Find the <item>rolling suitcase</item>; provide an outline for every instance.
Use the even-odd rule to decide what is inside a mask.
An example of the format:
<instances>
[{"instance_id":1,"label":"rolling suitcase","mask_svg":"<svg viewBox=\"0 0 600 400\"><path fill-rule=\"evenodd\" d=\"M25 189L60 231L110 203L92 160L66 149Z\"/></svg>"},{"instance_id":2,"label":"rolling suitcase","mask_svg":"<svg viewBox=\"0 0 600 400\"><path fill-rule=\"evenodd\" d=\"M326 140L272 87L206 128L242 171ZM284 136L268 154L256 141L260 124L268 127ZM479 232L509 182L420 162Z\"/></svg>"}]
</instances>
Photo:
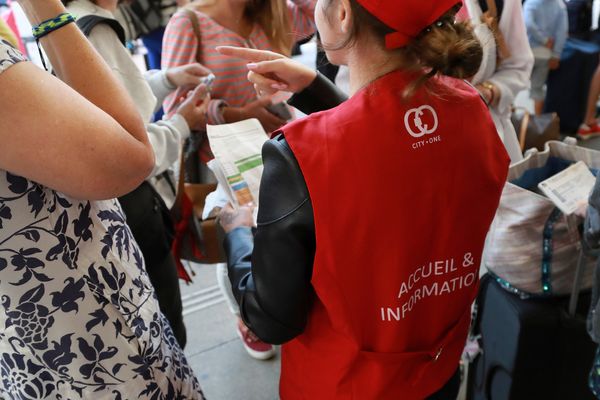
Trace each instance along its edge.
<instances>
[{"instance_id":1,"label":"rolling suitcase","mask_svg":"<svg viewBox=\"0 0 600 400\"><path fill-rule=\"evenodd\" d=\"M544 108L544 113L556 112L560 119L561 132L573 134L577 131L585 116L590 83L598 63L600 47L595 43L569 38L561 57L560 68L549 73L547 84L547 93Z\"/></svg>"},{"instance_id":2,"label":"rolling suitcase","mask_svg":"<svg viewBox=\"0 0 600 400\"><path fill-rule=\"evenodd\" d=\"M474 322L474 335L480 335L482 353L470 364L467 391L467 399L472 400L531 400L535 399L554 400L595 400L587 384L596 346L587 335L585 318L590 301L589 292L579 296L578 307L574 303L569 308L570 296L524 299L502 288L492 276L486 274L482 279L477 302L478 314ZM577 311L572 315L567 311L571 308Z\"/></svg>"}]
</instances>

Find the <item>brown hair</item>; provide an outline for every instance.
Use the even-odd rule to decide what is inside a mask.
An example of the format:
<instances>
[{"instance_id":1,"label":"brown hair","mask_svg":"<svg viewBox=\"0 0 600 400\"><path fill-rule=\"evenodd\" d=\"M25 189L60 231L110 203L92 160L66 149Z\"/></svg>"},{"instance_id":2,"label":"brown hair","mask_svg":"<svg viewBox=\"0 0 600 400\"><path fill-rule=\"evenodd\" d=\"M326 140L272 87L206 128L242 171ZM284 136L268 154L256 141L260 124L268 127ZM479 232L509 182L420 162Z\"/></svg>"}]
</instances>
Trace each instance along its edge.
<instances>
[{"instance_id":1,"label":"brown hair","mask_svg":"<svg viewBox=\"0 0 600 400\"><path fill-rule=\"evenodd\" d=\"M467 23L455 22L455 16L459 8L458 4L425 30L403 48L388 51L400 54L403 68L416 71L426 69L426 74L416 86L422 84L429 78L437 74L463 79L475 76L480 66L483 55L483 50L481 44L476 38L471 28ZM347 37L340 43L333 45L322 44L325 50L337 50L354 45L359 37L367 31L374 35L385 48L385 36L395 31L370 13L355 0L350 0L353 18L351 29Z\"/></svg>"}]
</instances>

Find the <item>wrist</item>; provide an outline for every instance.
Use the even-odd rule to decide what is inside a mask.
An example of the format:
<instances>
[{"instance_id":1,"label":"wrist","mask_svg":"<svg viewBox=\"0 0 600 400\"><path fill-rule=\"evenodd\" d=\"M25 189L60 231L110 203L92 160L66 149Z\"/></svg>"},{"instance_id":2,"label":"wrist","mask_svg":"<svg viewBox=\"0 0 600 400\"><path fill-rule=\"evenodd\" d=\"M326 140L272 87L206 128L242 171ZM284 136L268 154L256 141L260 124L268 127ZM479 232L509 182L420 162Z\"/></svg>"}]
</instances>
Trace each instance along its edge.
<instances>
[{"instance_id":1,"label":"wrist","mask_svg":"<svg viewBox=\"0 0 600 400\"><path fill-rule=\"evenodd\" d=\"M182 124L183 122L188 129L186 130L190 131L195 128L194 127L194 122L193 117L191 112L190 112L186 109L180 109L169 119L172 121L181 121L178 123Z\"/></svg>"},{"instance_id":2,"label":"wrist","mask_svg":"<svg viewBox=\"0 0 600 400\"><path fill-rule=\"evenodd\" d=\"M226 123L229 123L241 121L243 118L243 112L242 108L225 106L223 107L222 108L222 116Z\"/></svg>"},{"instance_id":3,"label":"wrist","mask_svg":"<svg viewBox=\"0 0 600 400\"><path fill-rule=\"evenodd\" d=\"M496 103L498 99L498 94L495 85L488 81L481 83L482 88L483 86L486 90L489 94L487 98L488 100L488 104L491 105L497 104Z\"/></svg>"},{"instance_id":4,"label":"wrist","mask_svg":"<svg viewBox=\"0 0 600 400\"><path fill-rule=\"evenodd\" d=\"M75 18L69 13L62 13L54 17L43 21L38 25L34 25L32 28L32 33L36 41L38 41L44 37L61 28L71 23L75 22Z\"/></svg>"},{"instance_id":5,"label":"wrist","mask_svg":"<svg viewBox=\"0 0 600 400\"><path fill-rule=\"evenodd\" d=\"M170 69L163 71L164 82L166 87L171 90L177 89L177 85L173 82L175 82L174 75L171 69Z\"/></svg>"},{"instance_id":6,"label":"wrist","mask_svg":"<svg viewBox=\"0 0 600 400\"><path fill-rule=\"evenodd\" d=\"M181 139L184 140L188 138L191 134L191 131L193 128L185 117L178 113L176 113L170 118L166 121L171 124L174 129L181 135Z\"/></svg>"},{"instance_id":7,"label":"wrist","mask_svg":"<svg viewBox=\"0 0 600 400\"><path fill-rule=\"evenodd\" d=\"M306 77L303 83L302 88L300 91L305 89L309 87L315 80L317 77L317 70L307 69L306 70Z\"/></svg>"}]
</instances>

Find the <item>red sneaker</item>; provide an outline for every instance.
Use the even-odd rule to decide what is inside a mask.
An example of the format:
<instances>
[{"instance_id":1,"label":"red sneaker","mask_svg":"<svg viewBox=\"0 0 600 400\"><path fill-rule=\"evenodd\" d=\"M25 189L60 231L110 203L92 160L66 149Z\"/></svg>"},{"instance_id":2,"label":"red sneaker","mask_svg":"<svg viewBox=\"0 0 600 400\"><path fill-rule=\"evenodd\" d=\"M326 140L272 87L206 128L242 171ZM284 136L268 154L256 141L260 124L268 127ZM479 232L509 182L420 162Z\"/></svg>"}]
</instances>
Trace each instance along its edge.
<instances>
[{"instance_id":1,"label":"red sneaker","mask_svg":"<svg viewBox=\"0 0 600 400\"><path fill-rule=\"evenodd\" d=\"M593 122L595 123L589 125L585 124L581 124L579 130L578 128L577 137L582 140L587 140L593 137L600 136L600 124L599 126L597 122Z\"/></svg>"},{"instance_id":2,"label":"red sneaker","mask_svg":"<svg viewBox=\"0 0 600 400\"><path fill-rule=\"evenodd\" d=\"M261 360L266 360L272 358L275 354L275 350L273 345L264 342L259 339L246 325L239 321L238 324L237 331L238 335L241 339L245 349L250 356L256 359Z\"/></svg>"}]
</instances>

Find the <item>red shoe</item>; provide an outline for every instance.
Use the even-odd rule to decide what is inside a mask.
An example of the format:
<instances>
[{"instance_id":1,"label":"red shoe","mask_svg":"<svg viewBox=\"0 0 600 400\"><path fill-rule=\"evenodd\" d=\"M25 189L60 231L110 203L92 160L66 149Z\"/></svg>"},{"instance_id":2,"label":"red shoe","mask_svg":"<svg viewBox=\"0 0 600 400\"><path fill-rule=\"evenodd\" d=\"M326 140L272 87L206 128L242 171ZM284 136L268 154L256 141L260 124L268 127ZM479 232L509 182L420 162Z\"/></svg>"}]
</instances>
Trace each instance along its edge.
<instances>
[{"instance_id":1,"label":"red shoe","mask_svg":"<svg viewBox=\"0 0 600 400\"><path fill-rule=\"evenodd\" d=\"M597 122L593 122L595 123L589 125L585 124L581 124L579 130L578 128L577 137L582 140L587 140L593 137L600 136L600 124L599 126Z\"/></svg>"},{"instance_id":2,"label":"red shoe","mask_svg":"<svg viewBox=\"0 0 600 400\"><path fill-rule=\"evenodd\" d=\"M262 341L246 326L242 322L238 322L237 332L243 343L245 349L251 357L260 360L266 360L272 358L275 354L275 350L273 345L266 343Z\"/></svg>"}]
</instances>

